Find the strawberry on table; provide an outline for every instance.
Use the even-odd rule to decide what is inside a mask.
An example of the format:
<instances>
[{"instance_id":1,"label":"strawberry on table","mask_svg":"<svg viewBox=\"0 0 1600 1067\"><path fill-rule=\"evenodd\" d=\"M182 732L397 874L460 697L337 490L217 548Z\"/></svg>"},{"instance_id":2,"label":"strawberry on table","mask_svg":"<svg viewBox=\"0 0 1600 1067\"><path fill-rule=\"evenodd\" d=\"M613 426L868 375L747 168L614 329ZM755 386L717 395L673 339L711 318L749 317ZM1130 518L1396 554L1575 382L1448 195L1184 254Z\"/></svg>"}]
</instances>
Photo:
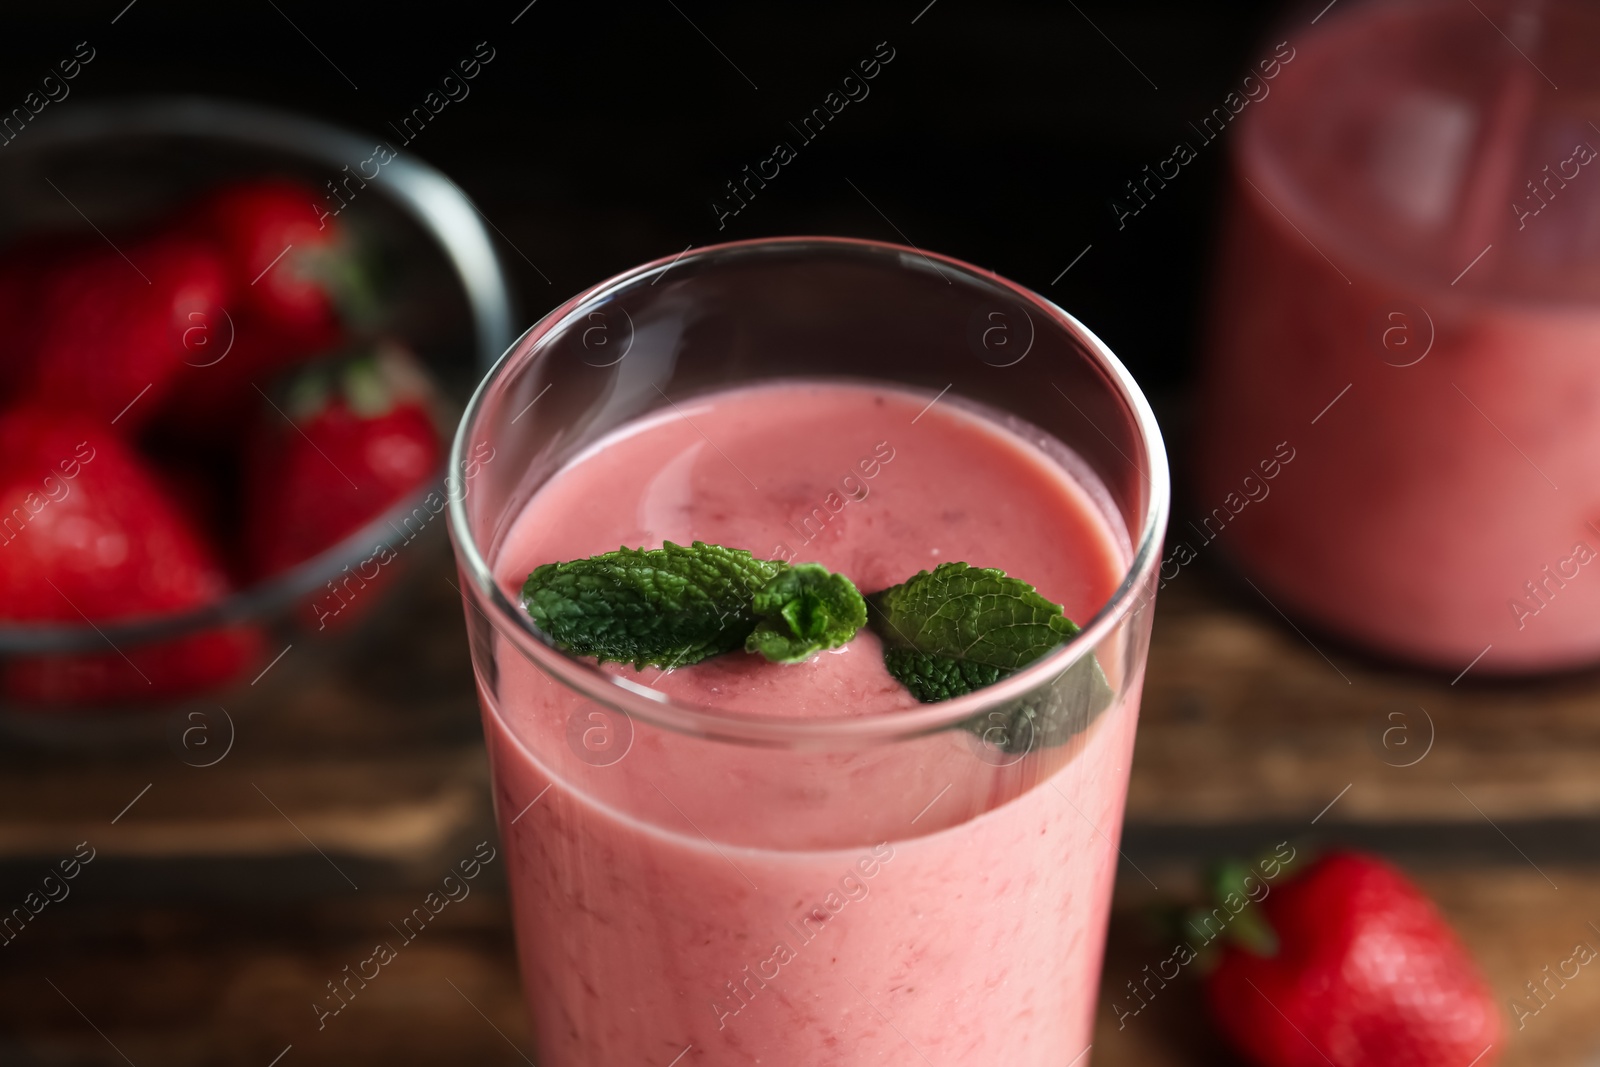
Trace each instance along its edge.
<instances>
[{"instance_id":1,"label":"strawberry on table","mask_svg":"<svg viewBox=\"0 0 1600 1067\"><path fill-rule=\"evenodd\" d=\"M1270 893L1259 905L1277 940L1276 952L1261 955L1231 943L1208 980L1207 993L1213 1016L1229 1039L1259 1067L1486 1067L1496 1058L1503 1028L1498 1007L1472 959L1432 903L1398 869L1376 858L1349 852L1329 854Z\"/></svg>"},{"instance_id":2,"label":"strawberry on table","mask_svg":"<svg viewBox=\"0 0 1600 1067\"><path fill-rule=\"evenodd\" d=\"M0 415L0 618L8 622L49 622L82 626L170 614L212 603L228 593L229 585L216 559L142 462L98 417L30 405ZM249 629L217 629L188 637L91 653L19 657L3 663L4 691L11 700L49 703L134 700L181 694L221 683L248 669L260 647L260 635Z\"/></svg>"},{"instance_id":3,"label":"strawberry on table","mask_svg":"<svg viewBox=\"0 0 1600 1067\"><path fill-rule=\"evenodd\" d=\"M351 358L307 369L293 382L278 411L267 410L251 452L245 516L246 544L252 571L261 575L271 574L308 559L360 529L435 474L443 456L433 414L432 385L407 349L386 341Z\"/></svg>"},{"instance_id":4,"label":"strawberry on table","mask_svg":"<svg viewBox=\"0 0 1600 1067\"><path fill-rule=\"evenodd\" d=\"M38 403L90 413L106 425L116 420L118 430L131 434L148 422L186 364L202 360L195 342L224 319L230 288L224 261L210 245L192 238L168 235L122 245L124 253L108 247L92 249L55 265L40 279L34 298L30 326L21 331L26 349L17 355L32 364L31 381L24 393Z\"/></svg>"}]
</instances>

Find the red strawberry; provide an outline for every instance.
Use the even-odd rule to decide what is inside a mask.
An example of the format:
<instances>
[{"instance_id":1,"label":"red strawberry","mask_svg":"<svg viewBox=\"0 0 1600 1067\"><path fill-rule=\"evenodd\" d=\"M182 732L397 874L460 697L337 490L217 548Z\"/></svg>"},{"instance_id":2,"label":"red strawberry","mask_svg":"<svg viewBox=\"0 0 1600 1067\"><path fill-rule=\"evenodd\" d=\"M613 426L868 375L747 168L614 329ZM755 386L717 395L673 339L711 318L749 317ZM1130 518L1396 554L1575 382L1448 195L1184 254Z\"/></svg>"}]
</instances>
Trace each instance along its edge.
<instances>
[{"instance_id":1,"label":"red strawberry","mask_svg":"<svg viewBox=\"0 0 1600 1067\"><path fill-rule=\"evenodd\" d=\"M221 244L243 300L242 308L267 323L281 336L298 342L301 350L327 347L340 333L335 296L354 264L353 248L343 226L319 208L324 199L317 191L293 181L272 179L228 186L211 197L198 210L196 223Z\"/></svg>"},{"instance_id":2,"label":"red strawberry","mask_svg":"<svg viewBox=\"0 0 1600 1067\"><path fill-rule=\"evenodd\" d=\"M245 518L247 549L252 568L259 574L270 574L308 559L360 529L432 476L441 462L441 444L431 410L433 388L408 351L389 342L351 360L308 368L293 384L279 412L268 410L251 454Z\"/></svg>"},{"instance_id":3,"label":"red strawberry","mask_svg":"<svg viewBox=\"0 0 1600 1067\"><path fill-rule=\"evenodd\" d=\"M338 302L351 302L358 275L353 245L341 223L319 211L316 191L291 181L274 179L228 186L201 203L191 218L193 230L222 248L239 299L228 320L217 323L209 338L211 347L193 359L172 390L161 411L162 427L177 438L223 441L235 438L262 402L257 389L266 389L281 372L343 345L346 339Z\"/></svg>"},{"instance_id":4,"label":"red strawberry","mask_svg":"<svg viewBox=\"0 0 1600 1067\"><path fill-rule=\"evenodd\" d=\"M1224 948L1221 962L1208 978L1207 994L1214 1017L1231 1041L1260 1067L1485 1067L1496 1055L1478 1056L1501 1041L1502 1023L1498 1007L1474 963L1432 903L1400 871L1378 859L1352 852L1329 854L1273 891L1259 904L1280 945L1274 955L1258 955L1232 944Z\"/></svg>"},{"instance_id":5,"label":"red strawberry","mask_svg":"<svg viewBox=\"0 0 1600 1067\"><path fill-rule=\"evenodd\" d=\"M95 417L28 406L0 415L0 620L85 624L171 614L210 603L228 593L228 584L216 560L140 460ZM259 635L249 629L215 631L154 644L130 645L94 653L20 658L4 663L5 691L10 698L35 702L77 702L151 698L206 688L245 671L259 649Z\"/></svg>"},{"instance_id":6,"label":"red strawberry","mask_svg":"<svg viewBox=\"0 0 1600 1067\"><path fill-rule=\"evenodd\" d=\"M169 236L123 245L127 258L112 248L94 249L59 266L41 280L34 302L31 350L22 354L34 364L29 396L45 405L82 410L129 433L150 419L186 362L201 361L195 341L221 319L230 288L221 257L208 245L190 238Z\"/></svg>"}]
</instances>

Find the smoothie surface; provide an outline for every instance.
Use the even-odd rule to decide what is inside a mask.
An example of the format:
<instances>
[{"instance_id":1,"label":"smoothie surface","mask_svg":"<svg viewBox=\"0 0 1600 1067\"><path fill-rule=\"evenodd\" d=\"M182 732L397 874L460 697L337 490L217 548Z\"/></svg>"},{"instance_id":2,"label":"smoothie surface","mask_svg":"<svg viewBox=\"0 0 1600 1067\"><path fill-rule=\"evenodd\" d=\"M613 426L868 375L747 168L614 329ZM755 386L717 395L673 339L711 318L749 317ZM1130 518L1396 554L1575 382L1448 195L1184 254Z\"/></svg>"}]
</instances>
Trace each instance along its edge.
<instances>
[{"instance_id":1,"label":"smoothie surface","mask_svg":"<svg viewBox=\"0 0 1600 1067\"><path fill-rule=\"evenodd\" d=\"M847 575L867 595L950 560L997 568L1032 584L1082 625L1110 599L1125 571L1131 548L1106 519L1103 492L1071 454L1035 428L1008 427L947 394L929 407L932 396L863 384L794 380L678 400L675 407L630 424L587 450L536 492L501 542L494 570L512 602L533 567L614 550L706 541L796 563L814 561ZM910 693L886 672L878 640L865 628L847 646L783 667L739 650L670 672L607 663L604 670L629 675L681 703L775 716L820 717L876 714L918 706Z\"/></svg>"}]
</instances>

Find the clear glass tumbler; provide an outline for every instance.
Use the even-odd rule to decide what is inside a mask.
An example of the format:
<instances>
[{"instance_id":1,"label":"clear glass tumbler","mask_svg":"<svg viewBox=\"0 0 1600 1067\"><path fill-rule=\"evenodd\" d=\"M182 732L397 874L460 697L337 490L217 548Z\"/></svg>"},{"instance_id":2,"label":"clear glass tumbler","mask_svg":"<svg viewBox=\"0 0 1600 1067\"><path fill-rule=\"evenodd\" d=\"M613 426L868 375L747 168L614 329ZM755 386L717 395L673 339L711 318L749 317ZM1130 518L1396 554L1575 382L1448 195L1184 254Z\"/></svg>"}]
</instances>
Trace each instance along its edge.
<instances>
[{"instance_id":1,"label":"clear glass tumbler","mask_svg":"<svg viewBox=\"0 0 1600 1067\"><path fill-rule=\"evenodd\" d=\"M509 878L523 980L541 1067L975 1063L1061 1067L1088 1047L1170 491L1166 456L1149 406L1120 362L1076 320L1038 295L970 265L908 248L858 240L799 238L725 244L639 267L582 293L547 315L506 353L469 405L455 443L454 463L492 455L450 507ZM605 670L556 650L518 605L519 576L498 566L509 530L531 497L594 442L643 417L684 415L707 392L791 379L864 381L989 413L1053 452L1120 548L1120 584L1071 642L991 686L952 700L870 715L737 711L673 701L627 670ZM1105 680L1091 700L1081 682L1098 667Z\"/></svg>"}]
</instances>

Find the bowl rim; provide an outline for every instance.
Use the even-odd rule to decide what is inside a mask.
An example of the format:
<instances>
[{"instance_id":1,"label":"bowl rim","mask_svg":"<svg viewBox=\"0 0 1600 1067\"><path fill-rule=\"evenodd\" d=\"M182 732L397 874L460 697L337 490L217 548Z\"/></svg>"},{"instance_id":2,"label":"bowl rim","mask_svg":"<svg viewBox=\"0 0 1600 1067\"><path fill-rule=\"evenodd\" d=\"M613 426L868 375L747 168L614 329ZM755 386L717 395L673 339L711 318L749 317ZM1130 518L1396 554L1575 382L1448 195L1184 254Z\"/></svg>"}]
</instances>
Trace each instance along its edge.
<instances>
[{"instance_id":1,"label":"bowl rim","mask_svg":"<svg viewBox=\"0 0 1600 1067\"><path fill-rule=\"evenodd\" d=\"M654 275L658 278L679 265L728 256L812 251L847 252L939 266L983 283L999 285L1077 340L1128 408L1148 449L1145 512L1122 579L1108 600L1071 640L1032 664L982 690L950 700L872 716L801 719L778 718L682 702L558 650L505 595L471 533L464 497L449 500L449 527L469 609L479 611L492 628L548 676L585 697L643 721L683 734L776 747L820 747L881 742L942 730L1037 690L1094 650L1123 620L1153 601L1153 582L1170 510L1170 473L1163 437L1149 402L1127 368L1094 333L1048 298L1002 276L953 257L884 241L838 236L791 236L760 238L715 244L644 263L585 289L546 314L507 350L483 379L464 412L449 454L453 464L465 458L472 431L493 386L517 358L536 358L535 342L588 307Z\"/></svg>"},{"instance_id":2,"label":"bowl rim","mask_svg":"<svg viewBox=\"0 0 1600 1067\"><path fill-rule=\"evenodd\" d=\"M17 165L40 153L96 142L159 136L213 140L276 152L338 170L368 156L379 138L278 109L216 97L155 95L120 101L84 103L28 130L31 136L11 145L0 166ZM426 506L429 496L448 492L448 459L421 487L351 534L302 563L199 607L179 612L84 623L0 622L0 655L97 652L174 638L222 625L251 621L290 607L369 555L395 531L394 523ZM466 193L440 170L398 150L376 179L366 179L378 194L402 210L440 247L462 287L472 316L477 366L480 372L493 364L512 341L514 307L509 281L484 223L488 221Z\"/></svg>"}]
</instances>

